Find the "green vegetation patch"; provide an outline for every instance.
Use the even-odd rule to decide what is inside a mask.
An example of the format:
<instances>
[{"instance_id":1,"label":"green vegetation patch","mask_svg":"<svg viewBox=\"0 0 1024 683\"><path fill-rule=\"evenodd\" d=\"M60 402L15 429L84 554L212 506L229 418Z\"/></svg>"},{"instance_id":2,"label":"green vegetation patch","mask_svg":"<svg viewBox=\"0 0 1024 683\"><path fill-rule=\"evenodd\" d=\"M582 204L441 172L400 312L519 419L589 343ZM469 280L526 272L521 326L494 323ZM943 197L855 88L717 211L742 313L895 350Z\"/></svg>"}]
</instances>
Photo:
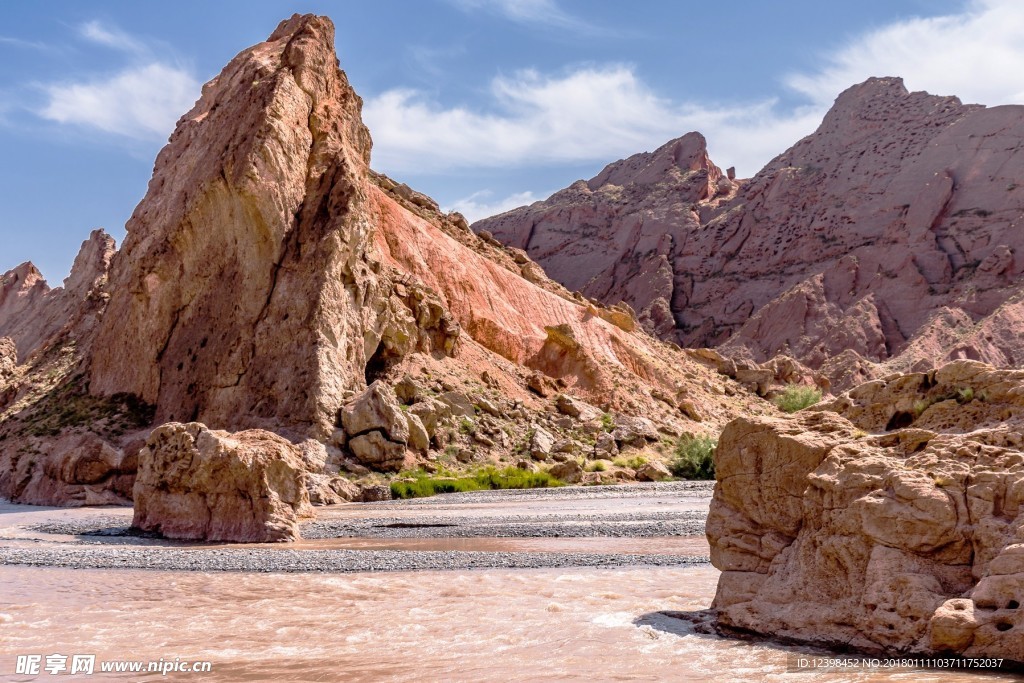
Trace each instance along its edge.
<instances>
[{"instance_id":1,"label":"green vegetation patch","mask_svg":"<svg viewBox=\"0 0 1024 683\"><path fill-rule=\"evenodd\" d=\"M780 409L787 413L793 413L808 407L817 403L821 400L822 393L819 389L812 387L794 385L790 385L778 396L773 401Z\"/></svg>"},{"instance_id":2,"label":"green vegetation patch","mask_svg":"<svg viewBox=\"0 0 1024 683\"><path fill-rule=\"evenodd\" d=\"M711 480L715 479L714 453L717 446L717 440L709 436L700 436L684 435L676 442L675 453L675 458L668 467L674 476L686 479L697 480Z\"/></svg>"},{"instance_id":3,"label":"green vegetation patch","mask_svg":"<svg viewBox=\"0 0 1024 683\"><path fill-rule=\"evenodd\" d=\"M390 484L393 497L402 499L409 498L429 497L437 494L484 490L541 488L563 486L562 482L546 472L532 472L514 467L510 467L500 470L494 467L486 467L472 474L456 476L443 470L431 474L421 470L408 475L414 481L397 481Z\"/></svg>"}]
</instances>

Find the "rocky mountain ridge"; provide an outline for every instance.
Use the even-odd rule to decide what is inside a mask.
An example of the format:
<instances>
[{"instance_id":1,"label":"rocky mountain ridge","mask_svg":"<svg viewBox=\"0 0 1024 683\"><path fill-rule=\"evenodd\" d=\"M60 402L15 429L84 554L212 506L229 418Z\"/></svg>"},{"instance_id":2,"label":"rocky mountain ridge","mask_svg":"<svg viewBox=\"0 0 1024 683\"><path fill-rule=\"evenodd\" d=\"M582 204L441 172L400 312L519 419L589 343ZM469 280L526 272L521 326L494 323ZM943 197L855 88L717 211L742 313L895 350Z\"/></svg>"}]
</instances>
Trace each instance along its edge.
<instances>
[{"instance_id":1,"label":"rocky mountain ridge","mask_svg":"<svg viewBox=\"0 0 1024 683\"><path fill-rule=\"evenodd\" d=\"M985 107L961 104L957 98L908 92L899 78L874 78L843 92L816 131L776 158L750 180L704 187L695 193L680 190L672 166L663 164L661 174L636 171L653 155L639 155L611 165L586 184L577 183L546 200L473 224L501 241L525 249L555 279L613 305L621 300L637 309L648 331L687 347L714 346L727 355L762 362L783 353L824 374L840 389L874 377L964 357L1013 368L1024 356L1016 329L1021 320L1019 219L1024 211L1024 127L1020 106ZM707 159L702 137L693 133L654 152L654 158L687 141L690 160ZM694 165L693 178L716 179L713 163Z\"/></svg>"}]
</instances>

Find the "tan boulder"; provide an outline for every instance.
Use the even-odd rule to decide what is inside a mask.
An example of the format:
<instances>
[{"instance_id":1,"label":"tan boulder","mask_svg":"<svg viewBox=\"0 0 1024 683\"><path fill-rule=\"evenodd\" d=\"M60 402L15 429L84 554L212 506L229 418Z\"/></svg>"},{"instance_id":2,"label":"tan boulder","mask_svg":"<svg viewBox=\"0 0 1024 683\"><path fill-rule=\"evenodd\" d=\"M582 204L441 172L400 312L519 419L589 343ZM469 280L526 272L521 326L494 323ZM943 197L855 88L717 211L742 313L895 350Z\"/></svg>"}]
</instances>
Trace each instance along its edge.
<instances>
[{"instance_id":1,"label":"tan boulder","mask_svg":"<svg viewBox=\"0 0 1024 683\"><path fill-rule=\"evenodd\" d=\"M139 456L139 470L133 493L135 509L132 526L141 530L156 532L168 538L236 542L272 542L300 539L298 521L313 515L307 490L307 477L299 448L280 437L262 430L251 430L235 433L209 430L202 424L168 423L154 430Z\"/></svg>"},{"instance_id":2,"label":"tan boulder","mask_svg":"<svg viewBox=\"0 0 1024 683\"><path fill-rule=\"evenodd\" d=\"M406 444L391 441L379 431L375 430L358 436L351 439L348 445L357 461L364 466L381 471L398 471L402 469L405 463L406 455Z\"/></svg>"},{"instance_id":3,"label":"tan boulder","mask_svg":"<svg viewBox=\"0 0 1024 683\"><path fill-rule=\"evenodd\" d=\"M671 473L666 466L658 462L647 462L637 469L635 475L637 480L651 482L661 481L672 477Z\"/></svg>"},{"instance_id":4,"label":"tan boulder","mask_svg":"<svg viewBox=\"0 0 1024 683\"><path fill-rule=\"evenodd\" d=\"M342 425L350 438L375 430L380 430L391 442L406 443L409 437L409 428L405 413L400 409L397 397L389 385L379 379L354 398L342 408L340 413Z\"/></svg>"}]
</instances>

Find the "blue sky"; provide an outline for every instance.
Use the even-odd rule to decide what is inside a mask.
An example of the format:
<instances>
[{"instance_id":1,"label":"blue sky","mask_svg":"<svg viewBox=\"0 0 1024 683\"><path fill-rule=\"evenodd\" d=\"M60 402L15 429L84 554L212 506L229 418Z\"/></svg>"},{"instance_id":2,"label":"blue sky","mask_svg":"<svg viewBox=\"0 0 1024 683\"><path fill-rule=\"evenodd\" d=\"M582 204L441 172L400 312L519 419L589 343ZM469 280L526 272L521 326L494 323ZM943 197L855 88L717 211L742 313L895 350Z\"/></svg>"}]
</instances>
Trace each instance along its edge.
<instances>
[{"instance_id":1,"label":"blue sky","mask_svg":"<svg viewBox=\"0 0 1024 683\"><path fill-rule=\"evenodd\" d=\"M697 129L707 135L713 160L746 176L814 128L839 91L872 75L903 75L909 87L991 105L1024 101L1024 4L1010 0L898 0L750 2L515 0L379 0L373 3L279 0L150 2L53 0L0 3L0 271L31 259L55 285L65 276L81 241L94 227L104 227L121 242L125 222L144 194L155 155L205 82L239 51L266 38L280 20L295 12L317 12L335 19L340 63L365 101L364 115L375 141L372 166L475 218L543 197L577 179L593 176L604 164Z\"/></svg>"}]
</instances>

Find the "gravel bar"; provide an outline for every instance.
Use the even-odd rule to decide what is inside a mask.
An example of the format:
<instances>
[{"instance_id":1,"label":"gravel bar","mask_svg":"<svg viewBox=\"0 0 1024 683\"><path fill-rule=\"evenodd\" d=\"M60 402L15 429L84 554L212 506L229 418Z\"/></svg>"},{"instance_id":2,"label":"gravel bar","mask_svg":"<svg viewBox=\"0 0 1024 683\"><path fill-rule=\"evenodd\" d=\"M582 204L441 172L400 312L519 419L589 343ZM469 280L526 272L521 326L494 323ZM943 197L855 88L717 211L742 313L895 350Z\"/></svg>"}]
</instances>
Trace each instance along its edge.
<instances>
[{"instance_id":1,"label":"gravel bar","mask_svg":"<svg viewBox=\"0 0 1024 683\"><path fill-rule=\"evenodd\" d=\"M705 502L711 499L712 482L670 482L614 486L466 492L419 499L360 504L358 516L321 519L301 525L304 540L347 538L630 538L689 537L703 535L707 514ZM709 562L706 556L659 554L548 552L497 552L489 550L294 549L167 541L133 531L126 524L126 516L89 516L47 520L23 527L40 533L75 537L74 542L50 542L42 538L21 538L19 543L7 544L0 538L0 564L89 568L121 568L190 571L284 572L346 572L582 567L667 566L694 565ZM652 505L643 510L616 510L613 503L607 511L575 512L572 500L634 499L646 497L688 500L698 504L698 509L662 511ZM552 502L556 507L545 514L530 504ZM397 516L396 512L433 507L413 516ZM493 509L477 513L481 504Z\"/></svg>"},{"instance_id":2,"label":"gravel bar","mask_svg":"<svg viewBox=\"0 0 1024 683\"><path fill-rule=\"evenodd\" d=\"M586 567L668 566L700 565L709 562L707 556L509 552L350 550L282 550L240 549L236 550L105 548L72 546L67 548L0 548L0 564L97 569L136 569L213 572L335 572L340 573L394 571L500 569L532 569Z\"/></svg>"}]
</instances>

